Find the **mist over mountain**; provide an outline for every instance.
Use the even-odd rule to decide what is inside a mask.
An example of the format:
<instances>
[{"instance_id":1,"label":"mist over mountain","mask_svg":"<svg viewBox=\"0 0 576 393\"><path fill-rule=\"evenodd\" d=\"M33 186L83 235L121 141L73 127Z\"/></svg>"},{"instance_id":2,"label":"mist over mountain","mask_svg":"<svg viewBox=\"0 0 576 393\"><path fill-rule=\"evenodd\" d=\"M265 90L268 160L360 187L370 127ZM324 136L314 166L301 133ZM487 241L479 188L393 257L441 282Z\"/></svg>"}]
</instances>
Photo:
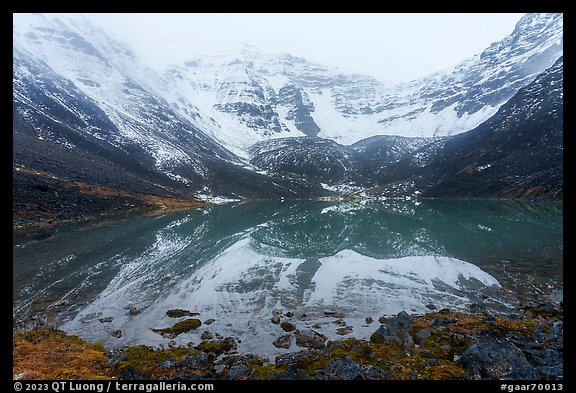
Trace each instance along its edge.
<instances>
[{"instance_id":1,"label":"mist over mountain","mask_svg":"<svg viewBox=\"0 0 576 393\"><path fill-rule=\"evenodd\" d=\"M545 197L562 198L562 128L563 22L563 14L525 14L511 34L450 70L406 83L387 83L363 75L348 75L291 55L269 54L250 46L228 47L169 66L161 75L142 62L127 45L114 41L80 15L15 14L13 34L13 115L14 207L16 222L24 222L30 217L65 217L142 204L136 195L152 195L175 198L250 198L254 199L305 198L331 195L342 192L376 196L392 195L459 196Z\"/></svg>"}]
</instances>

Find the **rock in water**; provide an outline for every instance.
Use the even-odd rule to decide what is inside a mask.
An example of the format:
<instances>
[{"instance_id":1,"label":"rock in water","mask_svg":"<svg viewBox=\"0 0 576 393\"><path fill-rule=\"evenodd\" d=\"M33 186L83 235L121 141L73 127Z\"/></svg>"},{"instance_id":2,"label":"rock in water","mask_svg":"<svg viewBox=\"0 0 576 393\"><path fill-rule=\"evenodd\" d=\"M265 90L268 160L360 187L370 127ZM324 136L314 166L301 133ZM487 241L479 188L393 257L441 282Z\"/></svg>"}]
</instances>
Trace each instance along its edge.
<instances>
[{"instance_id":1,"label":"rock in water","mask_svg":"<svg viewBox=\"0 0 576 393\"><path fill-rule=\"evenodd\" d=\"M516 347L513 343L506 341L500 342L493 338L488 336L484 336L479 339L462 353L459 361L467 370L465 377L469 379L505 379L509 380L513 379L532 380L541 379L534 368L529 364L521 350Z\"/></svg>"},{"instance_id":2,"label":"rock in water","mask_svg":"<svg viewBox=\"0 0 576 393\"><path fill-rule=\"evenodd\" d=\"M353 332L353 328L349 326L345 326L347 327L343 327L336 329L336 334L340 335L344 335L349 334Z\"/></svg>"},{"instance_id":3,"label":"rock in water","mask_svg":"<svg viewBox=\"0 0 576 393\"><path fill-rule=\"evenodd\" d=\"M296 345L303 347L318 349L323 348L326 346L327 337L322 334L312 330L300 332L301 331L295 330Z\"/></svg>"},{"instance_id":4,"label":"rock in water","mask_svg":"<svg viewBox=\"0 0 576 393\"><path fill-rule=\"evenodd\" d=\"M283 335L274 340L273 345L278 348L281 348L286 349L290 348L292 341L292 339L290 335Z\"/></svg>"},{"instance_id":5,"label":"rock in water","mask_svg":"<svg viewBox=\"0 0 576 393\"><path fill-rule=\"evenodd\" d=\"M289 322L282 322L280 325L283 330L287 332L289 332L295 330L295 325Z\"/></svg>"},{"instance_id":6,"label":"rock in water","mask_svg":"<svg viewBox=\"0 0 576 393\"><path fill-rule=\"evenodd\" d=\"M115 330L111 332L111 335L116 338L121 338L122 336L122 331L120 330Z\"/></svg>"}]
</instances>

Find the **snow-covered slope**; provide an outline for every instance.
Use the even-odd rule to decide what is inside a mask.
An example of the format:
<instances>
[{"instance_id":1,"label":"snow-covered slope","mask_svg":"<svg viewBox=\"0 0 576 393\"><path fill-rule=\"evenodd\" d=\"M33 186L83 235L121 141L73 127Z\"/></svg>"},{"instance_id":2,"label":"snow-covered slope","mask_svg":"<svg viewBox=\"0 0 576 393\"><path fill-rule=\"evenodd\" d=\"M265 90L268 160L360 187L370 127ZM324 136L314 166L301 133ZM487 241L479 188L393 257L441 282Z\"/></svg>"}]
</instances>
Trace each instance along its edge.
<instances>
[{"instance_id":1,"label":"snow-covered slope","mask_svg":"<svg viewBox=\"0 0 576 393\"><path fill-rule=\"evenodd\" d=\"M394 135L428 137L453 135L472 129L493 115L502 104L558 58L563 52L563 14L528 14L519 21L511 35L493 44L482 53L462 62L451 70L441 72L407 83L392 84L361 75L343 75L335 70L308 62L304 59L286 55L264 53L250 46L236 47L227 46L206 55L191 56L187 62L169 67L163 76L166 82L163 96L181 113L233 151L240 154L252 144L259 141L290 136L320 136L346 145L374 135Z\"/></svg>"},{"instance_id":2,"label":"snow-covered slope","mask_svg":"<svg viewBox=\"0 0 576 393\"><path fill-rule=\"evenodd\" d=\"M13 96L15 119L13 132L16 164L40 166L42 170L62 174L74 170L87 173L93 168L74 168L73 161L82 154L95 155L99 162L107 162L112 157L119 157L109 169L113 174L125 170L153 183L149 186L178 190L180 195L204 197L217 196L234 197L291 196L300 195L305 188L288 185L257 173L239 157L221 145L191 121L198 114L189 112L184 116L165 100L160 92L164 81L137 58L130 49L112 40L102 31L94 27L81 15L31 14L15 14L13 36ZM55 146L66 149L50 156L44 155ZM30 151L30 137L34 140L35 152ZM103 185L93 177L87 182ZM55 158L60 164L51 165ZM96 176L105 175L100 169ZM40 152L41 156L32 157Z\"/></svg>"}]
</instances>

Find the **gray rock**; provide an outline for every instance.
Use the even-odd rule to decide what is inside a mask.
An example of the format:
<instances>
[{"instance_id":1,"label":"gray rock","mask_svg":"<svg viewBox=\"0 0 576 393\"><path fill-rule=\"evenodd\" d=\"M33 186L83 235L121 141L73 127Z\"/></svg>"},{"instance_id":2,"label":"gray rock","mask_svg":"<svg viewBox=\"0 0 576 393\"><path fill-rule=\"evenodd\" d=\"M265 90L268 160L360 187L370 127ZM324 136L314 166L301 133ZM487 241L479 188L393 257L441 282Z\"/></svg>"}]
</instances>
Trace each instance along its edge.
<instances>
[{"instance_id":1,"label":"gray rock","mask_svg":"<svg viewBox=\"0 0 576 393\"><path fill-rule=\"evenodd\" d=\"M297 318L301 321L303 321L307 319L307 315L304 313L302 314Z\"/></svg>"},{"instance_id":2,"label":"gray rock","mask_svg":"<svg viewBox=\"0 0 576 393\"><path fill-rule=\"evenodd\" d=\"M342 359L336 360L331 360L324 369L319 370L315 373L318 379L343 380L360 380L365 379L360 366L349 357L347 356Z\"/></svg>"},{"instance_id":3,"label":"gray rock","mask_svg":"<svg viewBox=\"0 0 576 393\"><path fill-rule=\"evenodd\" d=\"M296 345L300 347L304 347L318 349L325 347L327 339L327 337L322 334L312 330L305 331L301 332L299 330L295 330Z\"/></svg>"},{"instance_id":4,"label":"gray rock","mask_svg":"<svg viewBox=\"0 0 576 393\"><path fill-rule=\"evenodd\" d=\"M160 368L169 368L173 367L177 365L177 361L176 361L172 359L161 362L155 366L157 367Z\"/></svg>"},{"instance_id":5,"label":"gray rock","mask_svg":"<svg viewBox=\"0 0 576 393\"><path fill-rule=\"evenodd\" d=\"M347 327L343 327L336 329L335 333L339 335L345 335L349 334L353 332L353 328L349 326L345 326Z\"/></svg>"},{"instance_id":6,"label":"gray rock","mask_svg":"<svg viewBox=\"0 0 576 393\"><path fill-rule=\"evenodd\" d=\"M215 319L211 318L209 320L208 318L205 322L204 320L204 324L209 325L213 323L214 321L215 323Z\"/></svg>"},{"instance_id":7,"label":"gray rock","mask_svg":"<svg viewBox=\"0 0 576 393\"><path fill-rule=\"evenodd\" d=\"M111 332L111 336L115 337L116 338L121 338L122 336L122 331L120 330L115 330Z\"/></svg>"},{"instance_id":8,"label":"gray rock","mask_svg":"<svg viewBox=\"0 0 576 393\"><path fill-rule=\"evenodd\" d=\"M424 343L427 338L430 337L431 333L432 332L428 329L421 329L416 335L415 340L417 344L421 344Z\"/></svg>"},{"instance_id":9,"label":"gray rock","mask_svg":"<svg viewBox=\"0 0 576 393\"><path fill-rule=\"evenodd\" d=\"M290 347L292 343L292 337L289 335L283 335L274 340L273 345L278 348L282 348L286 349L290 348Z\"/></svg>"},{"instance_id":10,"label":"gray rock","mask_svg":"<svg viewBox=\"0 0 576 393\"><path fill-rule=\"evenodd\" d=\"M365 365L361 366L361 372L364 377L364 379L369 380L384 380L388 378L389 376L389 372L378 366L370 365Z\"/></svg>"},{"instance_id":11,"label":"gray rock","mask_svg":"<svg viewBox=\"0 0 576 393\"><path fill-rule=\"evenodd\" d=\"M255 369L249 368L242 364L231 366L227 374L228 379L236 380L240 380L249 379L253 378L255 373Z\"/></svg>"},{"instance_id":12,"label":"gray rock","mask_svg":"<svg viewBox=\"0 0 576 393\"><path fill-rule=\"evenodd\" d=\"M395 343L401 347L405 351L406 351L415 345L411 335L412 326L410 317L406 312L402 311L395 317L386 319L384 323L370 336L370 342L377 343L384 343L391 344Z\"/></svg>"},{"instance_id":13,"label":"gray rock","mask_svg":"<svg viewBox=\"0 0 576 393\"><path fill-rule=\"evenodd\" d=\"M272 309L272 315L274 316L278 316L279 318L282 314L282 310L278 309L274 309L273 311Z\"/></svg>"},{"instance_id":14,"label":"gray rock","mask_svg":"<svg viewBox=\"0 0 576 393\"><path fill-rule=\"evenodd\" d=\"M458 362L468 369L464 377L468 379L517 379L532 380L539 379L539 376L535 369L529 364L521 350L512 343L507 341L500 342L489 336L483 336L464 351L458 361Z\"/></svg>"},{"instance_id":15,"label":"gray rock","mask_svg":"<svg viewBox=\"0 0 576 393\"><path fill-rule=\"evenodd\" d=\"M112 317L105 317L101 318L98 318L99 322L104 323L108 323L112 322L114 318Z\"/></svg>"},{"instance_id":16,"label":"gray rock","mask_svg":"<svg viewBox=\"0 0 576 393\"><path fill-rule=\"evenodd\" d=\"M368 325L373 323L373 321L374 321L372 317L367 317L365 320Z\"/></svg>"},{"instance_id":17,"label":"gray rock","mask_svg":"<svg viewBox=\"0 0 576 393\"><path fill-rule=\"evenodd\" d=\"M136 307L132 307L129 309L129 313L131 316L135 316L139 314L140 314L141 311Z\"/></svg>"},{"instance_id":18,"label":"gray rock","mask_svg":"<svg viewBox=\"0 0 576 393\"><path fill-rule=\"evenodd\" d=\"M433 304L426 304L428 305L424 306L430 310L436 310L437 308L438 307Z\"/></svg>"},{"instance_id":19,"label":"gray rock","mask_svg":"<svg viewBox=\"0 0 576 393\"><path fill-rule=\"evenodd\" d=\"M294 317L293 316L294 314L292 312L288 312L284 315L288 318Z\"/></svg>"},{"instance_id":20,"label":"gray rock","mask_svg":"<svg viewBox=\"0 0 576 393\"><path fill-rule=\"evenodd\" d=\"M193 370L209 370L212 366L209 358L207 354L203 352L190 356L187 356L178 363L179 367L187 368Z\"/></svg>"},{"instance_id":21,"label":"gray rock","mask_svg":"<svg viewBox=\"0 0 576 393\"><path fill-rule=\"evenodd\" d=\"M169 349L170 348L174 348L178 346L177 342L174 340L170 340L168 344Z\"/></svg>"},{"instance_id":22,"label":"gray rock","mask_svg":"<svg viewBox=\"0 0 576 393\"><path fill-rule=\"evenodd\" d=\"M271 322L274 324L279 324L280 322L280 317L278 316L274 316L271 318Z\"/></svg>"}]
</instances>

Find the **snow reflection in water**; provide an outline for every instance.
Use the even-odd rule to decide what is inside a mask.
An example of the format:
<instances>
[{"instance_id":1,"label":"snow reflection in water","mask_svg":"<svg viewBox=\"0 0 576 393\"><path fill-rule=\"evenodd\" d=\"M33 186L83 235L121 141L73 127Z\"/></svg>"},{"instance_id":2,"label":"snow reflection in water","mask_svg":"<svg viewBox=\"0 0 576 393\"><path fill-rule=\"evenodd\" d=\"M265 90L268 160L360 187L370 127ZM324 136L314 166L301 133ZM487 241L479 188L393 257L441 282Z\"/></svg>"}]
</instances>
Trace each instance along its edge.
<instances>
[{"instance_id":1,"label":"snow reflection in water","mask_svg":"<svg viewBox=\"0 0 576 393\"><path fill-rule=\"evenodd\" d=\"M90 340L100 341L109 346L132 344L166 345L170 341L150 329L171 326L178 320L166 316L167 309L180 308L200 313L202 322L212 317L216 322L175 338L178 344L199 343L203 330L240 339L238 351L276 354L287 351L273 347L272 341L285 332L271 321L272 311L278 309L295 313L289 320L299 329L315 329L331 339L337 339L335 318L325 317L324 310L340 311L355 337L368 337L379 324L366 325L366 317L376 318L402 311L421 313L428 311L427 304L464 310L472 302L484 302L490 307L503 311L516 300L503 284L514 284L514 265L523 274L530 270L529 253L535 248L546 254L535 257L561 269L562 207L547 206L536 209L531 205L462 201L444 205L433 200L419 204L359 205L329 205L325 203L240 204L150 218L146 217L109 227L83 231L82 237L70 233L52 241L52 246L29 245L15 253L15 265L36 251L43 252L46 260L67 254L37 270L24 271L30 278L29 283L14 294L16 313L46 312L66 330ZM549 282L561 282L561 273L548 269ZM88 244L89 235L91 230L99 241ZM122 338L111 337L113 330L122 330ZM136 315L129 314L131 306L142 311ZM104 317L113 317L111 322L100 322ZM534 278L542 274L534 269Z\"/></svg>"}]
</instances>

